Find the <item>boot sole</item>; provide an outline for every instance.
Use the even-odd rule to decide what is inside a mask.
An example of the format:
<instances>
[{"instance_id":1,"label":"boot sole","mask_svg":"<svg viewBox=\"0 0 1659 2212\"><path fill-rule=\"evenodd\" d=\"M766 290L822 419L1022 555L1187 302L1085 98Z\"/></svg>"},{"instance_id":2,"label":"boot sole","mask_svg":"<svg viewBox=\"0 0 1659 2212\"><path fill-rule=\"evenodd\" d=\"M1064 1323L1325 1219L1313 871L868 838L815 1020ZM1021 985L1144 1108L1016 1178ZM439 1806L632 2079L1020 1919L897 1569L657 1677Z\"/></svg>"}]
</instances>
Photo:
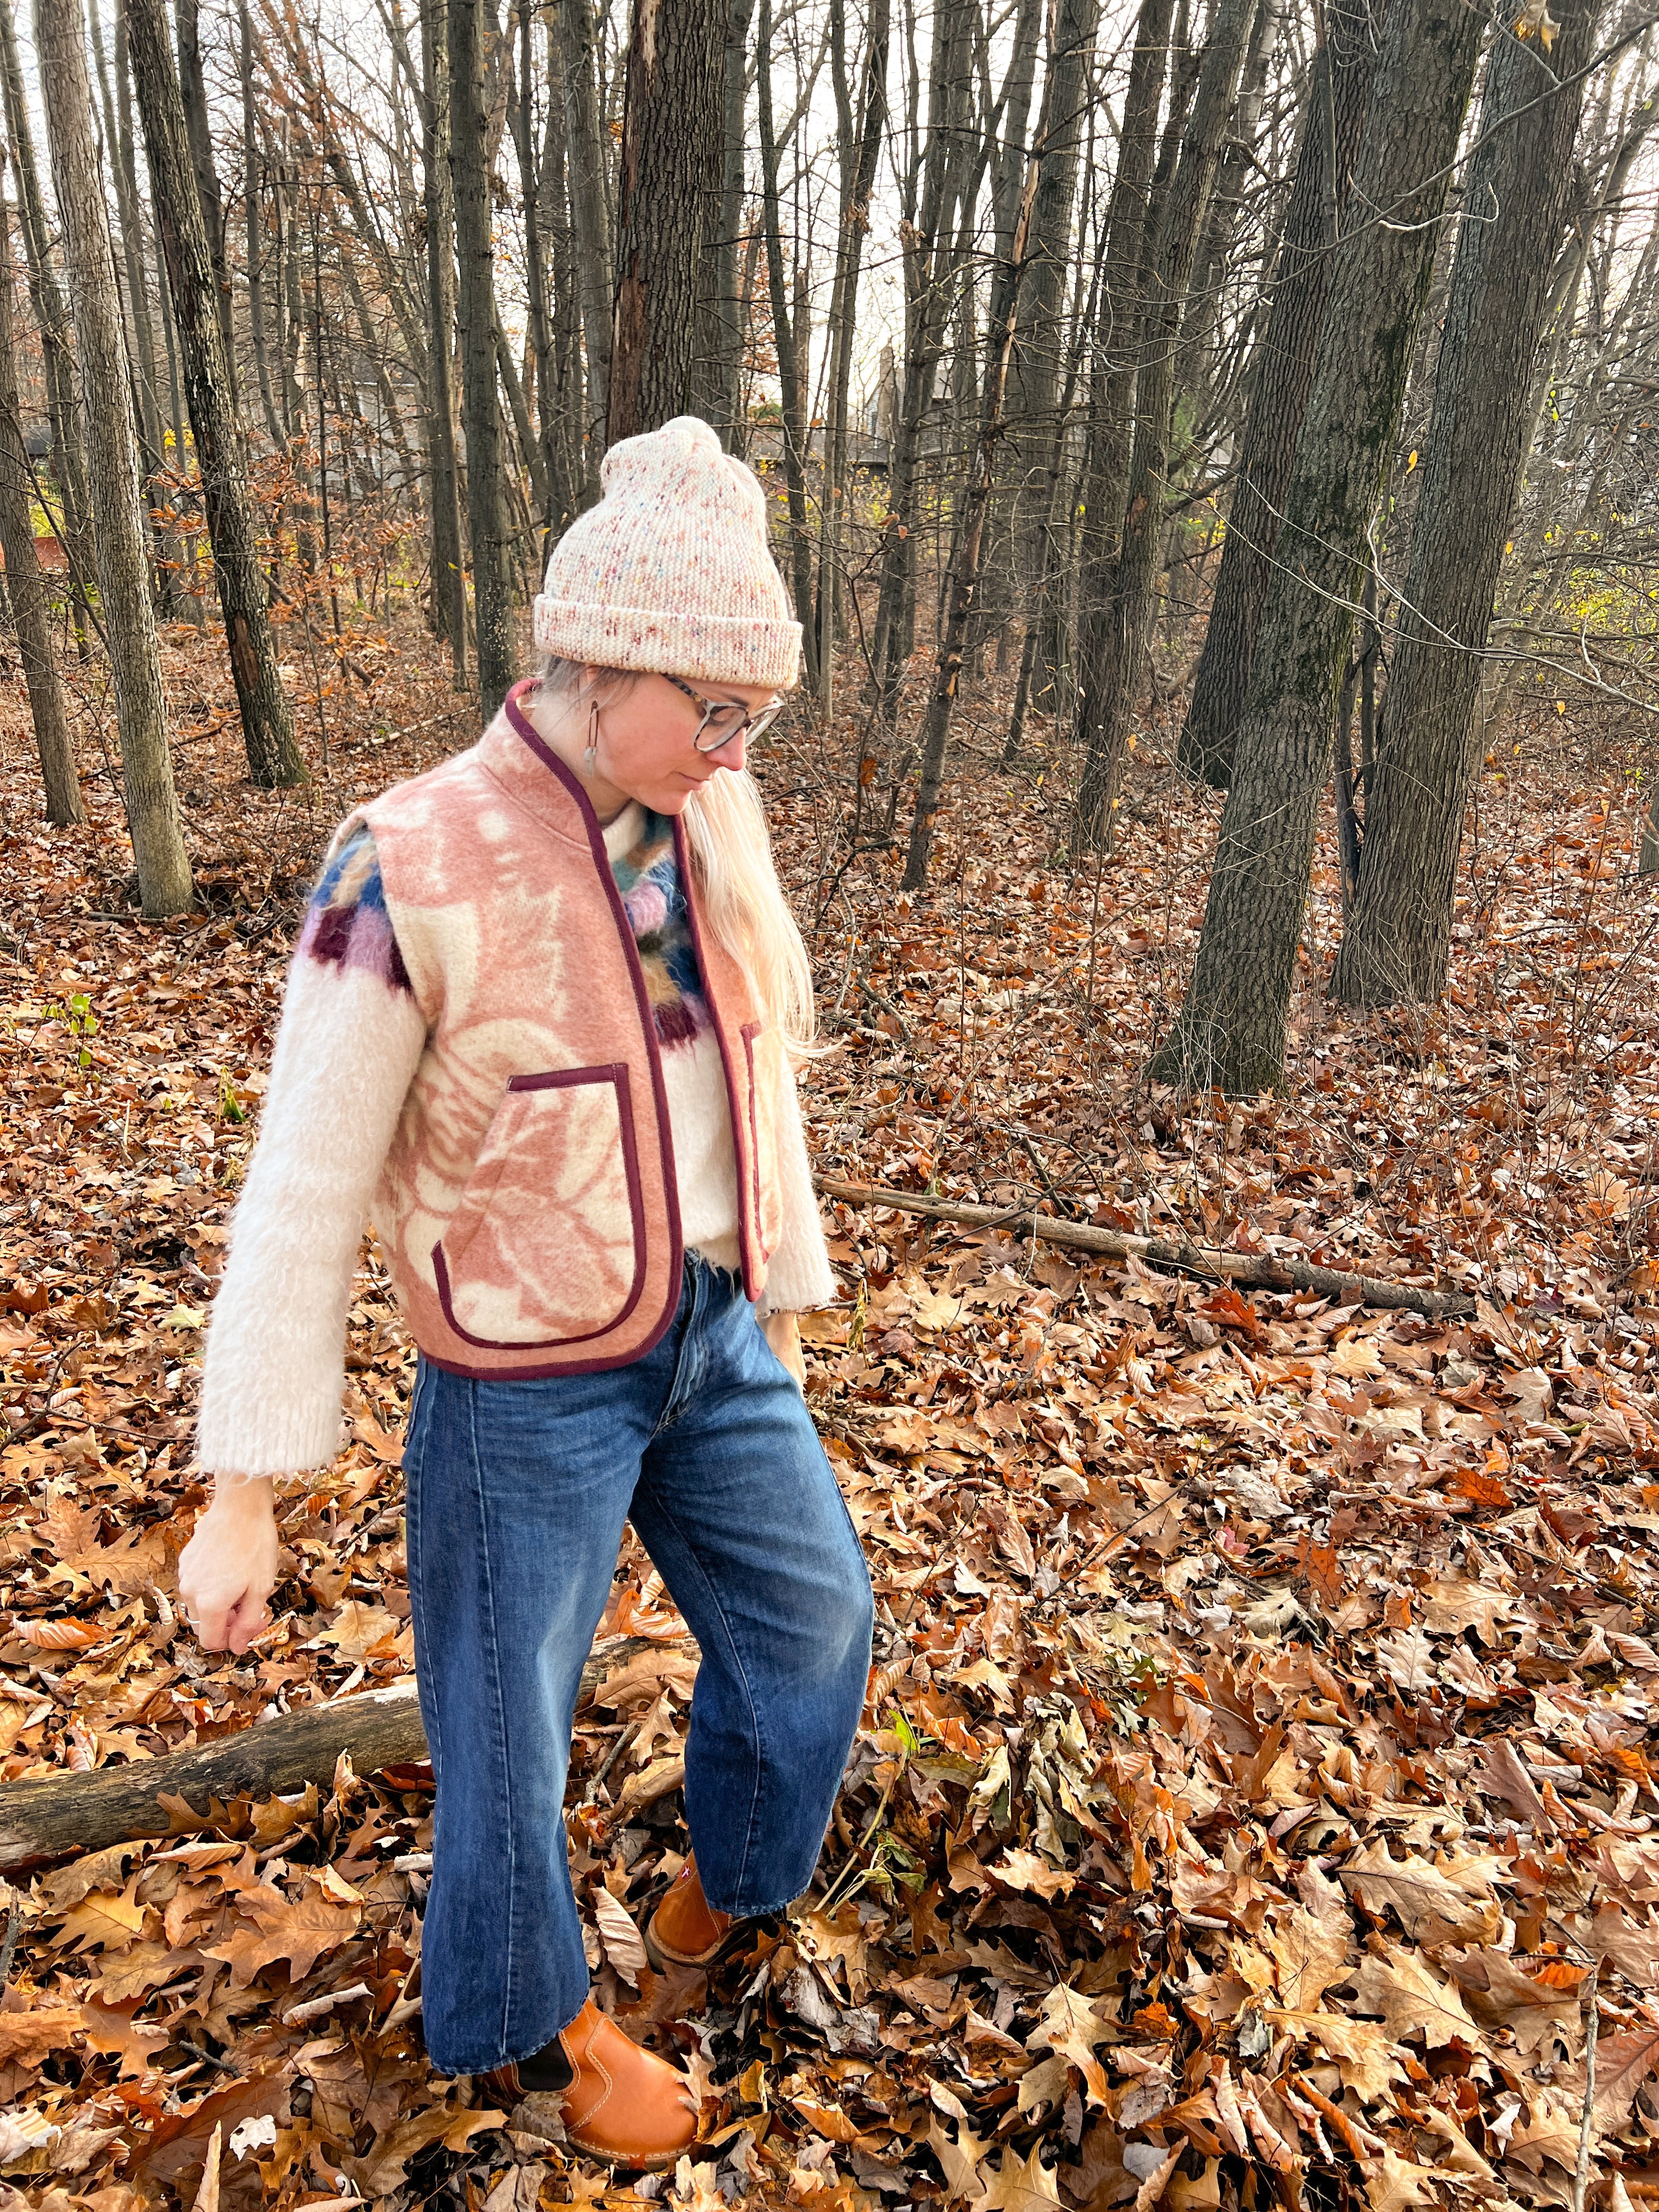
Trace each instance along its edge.
<instances>
[{"instance_id":1,"label":"boot sole","mask_svg":"<svg viewBox=\"0 0 1659 2212\"><path fill-rule=\"evenodd\" d=\"M663 1945L654 1935L654 1917L641 1934L643 1945L651 1965L660 1974L671 1965L684 1969L707 1970L715 1965L745 1938L752 1922L738 1921L716 1944L702 1954L680 1954Z\"/></svg>"}]
</instances>

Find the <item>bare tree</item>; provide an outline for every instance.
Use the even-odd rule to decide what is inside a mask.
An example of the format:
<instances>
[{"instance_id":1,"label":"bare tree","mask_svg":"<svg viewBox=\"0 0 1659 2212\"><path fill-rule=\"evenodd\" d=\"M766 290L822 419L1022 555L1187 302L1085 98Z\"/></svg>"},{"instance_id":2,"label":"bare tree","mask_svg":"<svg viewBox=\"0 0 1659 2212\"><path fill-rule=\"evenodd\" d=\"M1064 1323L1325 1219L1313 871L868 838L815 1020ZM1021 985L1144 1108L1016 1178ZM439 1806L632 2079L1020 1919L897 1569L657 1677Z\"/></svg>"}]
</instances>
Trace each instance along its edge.
<instances>
[{"instance_id":1,"label":"bare tree","mask_svg":"<svg viewBox=\"0 0 1659 2212\"><path fill-rule=\"evenodd\" d=\"M117 708L126 810L143 913L155 918L186 910L194 900L191 872L183 839L170 757L165 700L148 572L143 514L123 338L113 277L112 244L93 129L84 19L79 0L36 0L35 35L81 374L88 487L102 609Z\"/></svg>"}]
</instances>

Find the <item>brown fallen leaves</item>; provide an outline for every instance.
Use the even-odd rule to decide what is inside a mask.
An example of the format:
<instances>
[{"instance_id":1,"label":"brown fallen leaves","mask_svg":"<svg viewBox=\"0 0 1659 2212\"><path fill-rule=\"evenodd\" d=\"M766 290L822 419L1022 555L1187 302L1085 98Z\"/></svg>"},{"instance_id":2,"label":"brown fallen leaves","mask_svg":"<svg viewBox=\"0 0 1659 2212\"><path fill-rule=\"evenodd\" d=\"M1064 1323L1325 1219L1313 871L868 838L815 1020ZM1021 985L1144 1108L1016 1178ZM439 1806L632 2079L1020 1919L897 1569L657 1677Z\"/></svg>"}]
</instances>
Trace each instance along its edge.
<instances>
[{"instance_id":1,"label":"brown fallen leaves","mask_svg":"<svg viewBox=\"0 0 1659 2212\"><path fill-rule=\"evenodd\" d=\"M1448 1007L1413 1034L1298 1003L1291 1097L1239 1106L1149 1100L1133 1077L1197 915L1194 817L1133 814L1090 939L1090 902L1051 869L1036 784L942 835L935 899L896 901L878 863L845 873L819 941L835 1053L806 1079L821 1164L846 1173L1469 1286L1478 1315L1452 1324L1072 1265L1051 1249L834 1209L846 1306L808 1321L811 1401L872 1563L880 1620L869 1706L813 1893L706 1977L653 1972L638 1932L689 1845L678 1794L695 1666L671 1601L629 1540L605 1632L643 1639L579 1717L568 1825L598 1999L683 2067L703 2105L704 2141L655 2191L664 2204L1231 2212L1568 2205L1586 2096L1585 2006L1601 2005L1591 2167L1606 2212L1632 2212L1659 2191L1659 1802L1650 1763L1659 1620L1646 1564L1659 1513L1653 1362L1652 1037L1620 1006L1653 980L1634 912L1578 864L1619 837L1594 793L1506 791ZM187 1426L201 1331L261 1092L289 928L327 819L422 757L367 750L346 701L314 819L247 791L227 749L216 804L193 816L211 910L166 929L107 923L125 866L111 827L0 846L12 955L0 979L0 1746L9 1777L149 1758L410 1669L398 1455L410 1355L371 1253L350 1312L346 1447L325 1475L283 1485L277 1621L242 1662L198 1652L176 1623L173 1565L202 1501ZM330 2210L489 2212L650 2201L571 2155L549 2110L497 2113L428 2070L419 2037L419 1940L432 1842L429 1777L357 1778L345 1764L325 1790L178 1815L177 1835L17 1877L18 1944L0 2024L1 2212ZM811 919L827 756L783 742L777 842ZM1562 979L1592 942L1609 978L1593 1020Z\"/></svg>"}]
</instances>

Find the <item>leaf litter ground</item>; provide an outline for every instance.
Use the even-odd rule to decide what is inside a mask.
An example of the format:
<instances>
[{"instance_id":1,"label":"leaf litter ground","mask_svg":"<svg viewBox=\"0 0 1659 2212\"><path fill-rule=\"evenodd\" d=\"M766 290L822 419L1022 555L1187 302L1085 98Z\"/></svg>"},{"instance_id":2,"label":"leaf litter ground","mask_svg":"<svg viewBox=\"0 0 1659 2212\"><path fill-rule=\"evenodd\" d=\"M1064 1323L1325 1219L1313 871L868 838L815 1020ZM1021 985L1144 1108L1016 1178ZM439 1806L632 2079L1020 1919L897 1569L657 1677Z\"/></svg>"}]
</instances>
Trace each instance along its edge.
<instances>
[{"instance_id":1,"label":"leaf litter ground","mask_svg":"<svg viewBox=\"0 0 1659 2212\"><path fill-rule=\"evenodd\" d=\"M1055 858L1064 817L1040 755L1012 775L967 745L929 896L898 898L895 854L836 844L854 735L785 737L766 768L782 862L813 935L829 1054L805 1079L817 1162L826 1172L1467 1290L1475 1311L1449 1323L1093 1266L1018 1237L830 1208L846 1304L809 1322L810 1398L872 1565L879 1618L870 1701L813 1894L703 1978L653 1974L636 1933L687 1849L677 1785L696 1656L631 1539L605 1626L605 1679L579 1718L568 1822L599 2001L686 2068L703 2099L705 2141L678 2173L628 2187L568 2154L544 2106L501 2112L424 2063L417 1960L431 1840L429 1778L417 1768L175 1817L176 1834L15 1875L16 1948L0 2014L0 2212L131 2212L140 2201L520 2212L568 2202L915 2206L1212 2208L1569 2204L1587 2111L1592 2187L1619 2212L1659 2192L1659 1790L1648 1764L1659 1668L1650 1537L1659 1524L1652 890L1631 876L1633 817L1611 748L1592 777L1540 750L1528 781L1483 778L1451 999L1431 1017L1341 1018L1318 994L1335 885L1316 880L1287 1097L1237 1107L1145 1091L1137 1075L1194 942L1213 822L1140 763L1119 858L1074 877ZM343 1450L325 1475L282 1485L283 1576L273 1626L242 1661L199 1652L175 1618L176 1559L206 1495L190 1446L202 1330L257 1116L288 945L329 825L349 804L469 738L464 710L412 642L391 728L367 690L332 700L329 763L305 795L252 793L222 734L188 753L187 817L207 911L166 927L128 918L125 849L107 788L88 832L41 832L17 685L5 702L0 1237L0 1739L5 1780L157 1757L411 1668L398 1462L411 1357L372 1248L352 1304ZM223 715L211 653L169 643L176 705Z\"/></svg>"}]
</instances>

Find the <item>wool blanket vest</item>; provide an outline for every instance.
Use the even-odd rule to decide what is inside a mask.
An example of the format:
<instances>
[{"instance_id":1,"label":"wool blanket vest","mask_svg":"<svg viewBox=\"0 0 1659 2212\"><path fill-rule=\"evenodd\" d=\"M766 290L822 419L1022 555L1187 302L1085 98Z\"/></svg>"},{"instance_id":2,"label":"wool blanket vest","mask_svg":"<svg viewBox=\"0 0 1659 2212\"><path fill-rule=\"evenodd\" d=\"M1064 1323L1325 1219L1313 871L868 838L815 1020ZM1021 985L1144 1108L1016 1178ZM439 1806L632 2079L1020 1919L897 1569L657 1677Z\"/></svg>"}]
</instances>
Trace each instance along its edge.
<instances>
[{"instance_id":1,"label":"wool blanket vest","mask_svg":"<svg viewBox=\"0 0 1659 2212\"><path fill-rule=\"evenodd\" d=\"M578 778L545 743L521 708L528 683L516 686L477 744L368 804L342 824L341 841L362 821L373 831L389 920L428 1034L381 1176L373 1214L413 1337L428 1358L451 1371L498 1379L528 1379L622 1366L647 1352L671 1322L680 1299L683 1253L671 1128L647 982L596 817ZM775 1115L784 1069L779 1030L755 1010L743 972L708 930L682 824L674 842L705 992L725 1070L737 1159L742 1271L747 1296L758 1300L782 1224Z\"/></svg>"}]
</instances>

